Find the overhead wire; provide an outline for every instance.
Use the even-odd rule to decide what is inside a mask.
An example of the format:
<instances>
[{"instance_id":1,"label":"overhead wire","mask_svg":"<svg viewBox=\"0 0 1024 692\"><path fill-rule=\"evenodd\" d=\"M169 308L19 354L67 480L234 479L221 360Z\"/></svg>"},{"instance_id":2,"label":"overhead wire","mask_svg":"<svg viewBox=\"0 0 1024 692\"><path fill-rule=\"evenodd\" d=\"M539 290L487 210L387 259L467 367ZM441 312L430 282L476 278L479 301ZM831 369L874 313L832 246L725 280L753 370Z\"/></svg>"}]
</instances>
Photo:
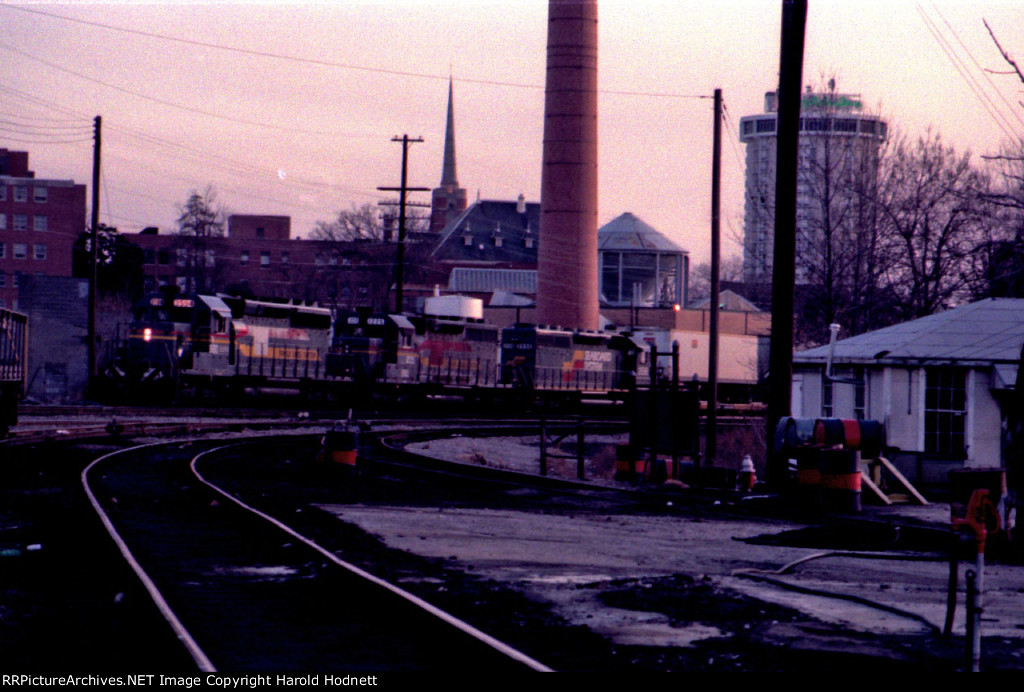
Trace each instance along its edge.
<instances>
[{"instance_id":1,"label":"overhead wire","mask_svg":"<svg viewBox=\"0 0 1024 692\"><path fill-rule=\"evenodd\" d=\"M1000 110L976 79L971 75L969 67L942 33L941 29L922 7L919 3L916 8L926 27L950 62L957 73L980 104L1007 138L1015 138L1014 127L1006 115Z\"/></svg>"},{"instance_id":2,"label":"overhead wire","mask_svg":"<svg viewBox=\"0 0 1024 692\"><path fill-rule=\"evenodd\" d=\"M478 78L454 77L450 74L444 75L376 67L277 53L179 37L75 18L22 6L0 5L8 8L70 22L118 32L142 36L148 38L269 59L313 65L397 76L421 78L442 81L452 80L465 83L539 90L543 90L545 85L513 82ZM706 94L690 94L667 92L660 93L626 90L599 90L599 93L613 95L646 96L662 98L709 99L713 97Z\"/></svg>"}]
</instances>

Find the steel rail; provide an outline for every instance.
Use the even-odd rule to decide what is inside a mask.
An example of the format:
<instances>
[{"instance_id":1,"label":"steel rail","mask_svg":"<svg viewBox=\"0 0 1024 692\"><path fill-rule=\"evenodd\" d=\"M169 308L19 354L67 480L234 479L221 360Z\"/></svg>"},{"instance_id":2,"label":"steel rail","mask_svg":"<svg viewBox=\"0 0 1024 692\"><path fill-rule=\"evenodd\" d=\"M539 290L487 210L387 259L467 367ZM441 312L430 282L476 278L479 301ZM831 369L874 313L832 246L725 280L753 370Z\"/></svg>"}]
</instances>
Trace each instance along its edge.
<instances>
[{"instance_id":1,"label":"steel rail","mask_svg":"<svg viewBox=\"0 0 1024 692\"><path fill-rule=\"evenodd\" d=\"M171 627L179 641L183 644L197 666L203 672L218 672L212 662L182 623L168 603L153 580L137 560L97 498L90 485L88 475L97 465L113 457L165 445L181 445L180 440L172 443L165 442L151 443L113 452L103 455L92 462L81 472L81 482L89 501L124 558L140 580L161 614Z\"/></svg>"},{"instance_id":2,"label":"steel rail","mask_svg":"<svg viewBox=\"0 0 1024 692\"><path fill-rule=\"evenodd\" d=\"M518 662L522 663L533 670L541 672L553 672L552 669L457 617L433 605L419 597L357 566L339 558L332 552L277 519L246 503L205 478L199 471L197 467L198 462L205 457L232 447L243 446L247 442L237 442L205 451L195 456L190 465L197 480L243 509L264 519L279 529L322 555L336 565L382 588L416 606L459 630Z\"/></svg>"}]
</instances>

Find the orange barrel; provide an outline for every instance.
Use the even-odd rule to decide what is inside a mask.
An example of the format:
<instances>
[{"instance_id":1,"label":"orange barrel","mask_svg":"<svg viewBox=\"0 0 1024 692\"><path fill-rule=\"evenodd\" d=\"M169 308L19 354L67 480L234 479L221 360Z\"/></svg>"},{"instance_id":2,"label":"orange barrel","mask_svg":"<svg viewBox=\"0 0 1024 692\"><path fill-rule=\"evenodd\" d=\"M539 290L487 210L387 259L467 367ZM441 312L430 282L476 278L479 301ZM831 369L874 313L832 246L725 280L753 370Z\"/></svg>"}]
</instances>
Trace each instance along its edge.
<instances>
[{"instance_id":1,"label":"orange barrel","mask_svg":"<svg viewBox=\"0 0 1024 692\"><path fill-rule=\"evenodd\" d=\"M657 457L649 464L645 467L645 480L652 483L664 483L669 477L670 466L671 462L667 465L665 459L661 457Z\"/></svg>"},{"instance_id":2,"label":"orange barrel","mask_svg":"<svg viewBox=\"0 0 1024 692\"><path fill-rule=\"evenodd\" d=\"M820 454L821 490L821 498L824 511L845 513L861 511L861 474L859 466L859 456L856 451L841 449L823 449Z\"/></svg>"},{"instance_id":3,"label":"orange barrel","mask_svg":"<svg viewBox=\"0 0 1024 692\"><path fill-rule=\"evenodd\" d=\"M622 481L633 481L637 480L642 472L643 461L642 456L642 451L629 444L620 444L616 446L616 466L615 479Z\"/></svg>"},{"instance_id":4,"label":"orange barrel","mask_svg":"<svg viewBox=\"0 0 1024 692\"><path fill-rule=\"evenodd\" d=\"M834 418L828 418L815 420L813 439L814 443L826 446L830 446L843 445L845 438L843 420Z\"/></svg>"},{"instance_id":5,"label":"orange barrel","mask_svg":"<svg viewBox=\"0 0 1024 692\"><path fill-rule=\"evenodd\" d=\"M844 434L845 448L849 450L855 450L860 449L861 443L861 428L860 421L853 419L843 419L842 422L844 430Z\"/></svg>"},{"instance_id":6,"label":"orange barrel","mask_svg":"<svg viewBox=\"0 0 1024 692\"><path fill-rule=\"evenodd\" d=\"M802 447L793 450L792 454L797 463L796 492L798 502L806 507L817 507L819 503L821 474L820 469L820 457L822 450L816 447Z\"/></svg>"},{"instance_id":7,"label":"orange barrel","mask_svg":"<svg viewBox=\"0 0 1024 692\"><path fill-rule=\"evenodd\" d=\"M885 432L883 423L876 420L859 420L860 428L860 447L863 458L876 458L880 456L885 443Z\"/></svg>"},{"instance_id":8,"label":"orange barrel","mask_svg":"<svg viewBox=\"0 0 1024 692\"><path fill-rule=\"evenodd\" d=\"M795 419L795 432L797 444L808 444L813 443L816 419L800 418Z\"/></svg>"},{"instance_id":9,"label":"orange barrel","mask_svg":"<svg viewBox=\"0 0 1024 692\"><path fill-rule=\"evenodd\" d=\"M795 447L797 442L796 435L796 419L787 416L780 418L776 428L774 439L774 452L785 452Z\"/></svg>"},{"instance_id":10,"label":"orange barrel","mask_svg":"<svg viewBox=\"0 0 1024 692\"><path fill-rule=\"evenodd\" d=\"M358 432L349 430L345 428L336 428L326 432L323 443L323 455L328 461L343 467L355 468L357 459L358 447Z\"/></svg>"}]
</instances>

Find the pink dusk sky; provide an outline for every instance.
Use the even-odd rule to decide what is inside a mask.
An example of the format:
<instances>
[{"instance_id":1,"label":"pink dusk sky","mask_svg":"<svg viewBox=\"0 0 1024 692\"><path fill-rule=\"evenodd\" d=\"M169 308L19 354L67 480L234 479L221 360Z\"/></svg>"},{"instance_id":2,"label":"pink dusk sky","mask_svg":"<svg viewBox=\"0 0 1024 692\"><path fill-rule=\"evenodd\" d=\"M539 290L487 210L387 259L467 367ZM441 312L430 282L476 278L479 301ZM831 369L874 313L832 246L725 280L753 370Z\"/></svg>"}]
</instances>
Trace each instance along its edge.
<instances>
[{"instance_id":1,"label":"pink dusk sky","mask_svg":"<svg viewBox=\"0 0 1024 692\"><path fill-rule=\"evenodd\" d=\"M331 2L264 2L0 3L0 147L29 151L36 176L91 183L93 116L104 118L100 220L130 234L150 225L172 232L179 207L193 190L216 189L218 201L230 213L289 214L294 236L306 236L315 224L353 205L384 199L376 187L398 185L401 149L390 138L405 134L425 140L410 149L410 185L434 188L440 181L449 75L454 79L458 177L471 198L539 201L547 1L543 0L488 1L338 0ZM723 231L726 253L736 253L742 230L743 145L737 140L739 117L762 112L764 92L776 88L782 1L603 0L599 5L600 224L629 210L689 250L695 263L708 260L709 248L713 90L721 87L727 111L723 147ZM835 76L840 92L860 94L865 105L889 120L891 131L915 137L930 127L957 149L981 156L1024 136L1024 84L1010 74L982 21L987 20L1008 53L1024 61L1024 4L1017 0L916 2L891 0L853 2L809 0L804 84L818 85Z\"/></svg>"}]
</instances>

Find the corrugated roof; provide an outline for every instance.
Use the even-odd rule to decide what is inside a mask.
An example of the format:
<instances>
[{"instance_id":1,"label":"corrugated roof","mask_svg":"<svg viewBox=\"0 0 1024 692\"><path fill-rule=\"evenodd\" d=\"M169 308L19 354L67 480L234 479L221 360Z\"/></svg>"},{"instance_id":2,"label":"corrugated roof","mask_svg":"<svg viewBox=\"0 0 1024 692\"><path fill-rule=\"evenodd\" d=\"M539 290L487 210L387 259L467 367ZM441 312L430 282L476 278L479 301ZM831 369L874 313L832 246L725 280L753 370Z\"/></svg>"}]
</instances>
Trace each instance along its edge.
<instances>
[{"instance_id":1,"label":"corrugated roof","mask_svg":"<svg viewBox=\"0 0 1024 692\"><path fill-rule=\"evenodd\" d=\"M837 341L835 347L835 361L893 361L986 362L1017 362L1021 355L1021 348L1024 343L1024 299L993 298L876 331ZM795 354L794 362L824 362L827 358L829 347L825 345Z\"/></svg>"},{"instance_id":2,"label":"corrugated roof","mask_svg":"<svg viewBox=\"0 0 1024 692\"><path fill-rule=\"evenodd\" d=\"M686 251L655 229L631 213L627 211L598 229L598 250L642 250L664 252L686 253Z\"/></svg>"},{"instance_id":3,"label":"corrugated roof","mask_svg":"<svg viewBox=\"0 0 1024 692\"><path fill-rule=\"evenodd\" d=\"M537 272L533 270L519 270L496 268L470 268L458 267L453 269L449 277L449 290L456 292L477 293L491 293L495 291L503 291L522 294L536 294L537 288Z\"/></svg>"}]
</instances>

